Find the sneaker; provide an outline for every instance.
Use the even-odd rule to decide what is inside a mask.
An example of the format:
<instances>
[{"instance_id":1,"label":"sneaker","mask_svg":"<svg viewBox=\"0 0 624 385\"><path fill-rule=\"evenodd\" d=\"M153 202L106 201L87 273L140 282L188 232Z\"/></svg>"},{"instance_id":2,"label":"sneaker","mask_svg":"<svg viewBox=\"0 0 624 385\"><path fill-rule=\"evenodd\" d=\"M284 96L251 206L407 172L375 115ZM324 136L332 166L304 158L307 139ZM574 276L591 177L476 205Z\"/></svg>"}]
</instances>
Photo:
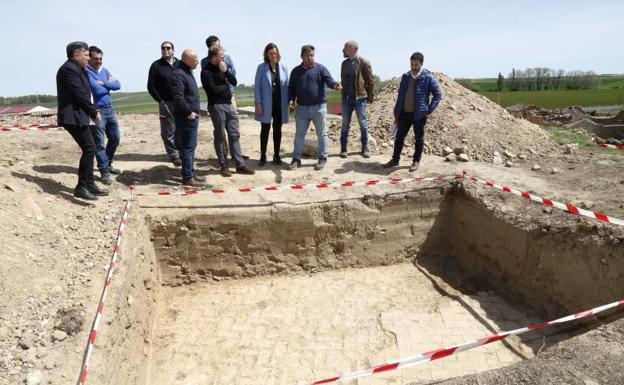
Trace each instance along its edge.
<instances>
[{"instance_id":1,"label":"sneaker","mask_svg":"<svg viewBox=\"0 0 624 385\"><path fill-rule=\"evenodd\" d=\"M109 190L105 189L101 189L94 184L96 183L94 183L86 186L87 191L92 194L96 196L105 196L109 195Z\"/></svg>"},{"instance_id":2,"label":"sneaker","mask_svg":"<svg viewBox=\"0 0 624 385\"><path fill-rule=\"evenodd\" d=\"M199 184L194 178L191 178L187 179L183 179L182 184L182 185L187 186L196 186Z\"/></svg>"},{"instance_id":3,"label":"sneaker","mask_svg":"<svg viewBox=\"0 0 624 385\"><path fill-rule=\"evenodd\" d=\"M226 165L225 167L221 167L220 174L224 177L231 177L233 174Z\"/></svg>"},{"instance_id":4,"label":"sneaker","mask_svg":"<svg viewBox=\"0 0 624 385\"><path fill-rule=\"evenodd\" d=\"M266 165L267 161L266 157L264 156L260 158L259 163L259 167L264 167Z\"/></svg>"},{"instance_id":5,"label":"sneaker","mask_svg":"<svg viewBox=\"0 0 624 385\"><path fill-rule=\"evenodd\" d=\"M237 168L236 169L237 173L241 174L250 175L254 175L256 171L250 168L246 165L244 165Z\"/></svg>"},{"instance_id":6,"label":"sneaker","mask_svg":"<svg viewBox=\"0 0 624 385\"><path fill-rule=\"evenodd\" d=\"M274 155L272 162L273 165L281 165L283 163L280 156L278 155Z\"/></svg>"},{"instance_id":7,"label":"sneaker","mask_svg":"<svg viewBox=\"0 0 624 385\"><path fill-rule=\"evenodd\" d=\"M80 187L76 187L73 194L75 197L93 201L98 200L98 197L91 193L87 188L83 186L78 186Z\"/></svg>"},{"instance_id":8,"label":"sneaker","mask_svg":"<svg viewBox=\"0 0 624 385\"><path fill-rule=\"evenodd\" d=\"M419 167L419 163L418 161L414 161L409 168L409 172L413 172L417 170Z\"/></svg>"},{"instance_id":9,"label":"sneaker","mask_svg":"<svg viewBox=\"0 0 624 385\"><path fill-rule=\"evenodd\" d=\"M172 161L173 165L177 167L181 167L182 163L181 159L179 158L176 158L172 159Z\"/></svg>"},{"instance_id":10,"label":"sneaker","mask_svg":"<svg viewBox=\"0 0 624 385\"><path fill-rule=\"evenodd\" d=\"M391 159L391 160L384 164L383 167L384 168L388 168L395 167L399 165L399 161L397 160Z\"/></svg>"},{"instance_id":11,"label":"sneaker","mask_svg":"<svg viewBox=\"0 0 624 385\"><path fill-rule=\"evenodd\" d=\"M123 172L119 169L111 166L109 168L109 173L115 175L119 175Z\"/></svg>"},{"instance_id":12,"label":"sneaker","mask_svg":"<svg viewBox=\"0 0 624 385\"><path fill-rule=\"evenodd\" d=\"M362 157L365 158L370 158L369 148L368 150L368 148L364 148L361 153Z\"/></svg>"},{"instance_id":13,"label":"sneaker","mask_svg":"<svg viewBox=\"0 0 624 385\"><path fill-rule=\"evenodd\" d=\"M348 152L345 150L346 151L342 151L340 154L340 158L344 158L343 159L348 157Z\"/></svg>"},{"instance_id":14,"label":"sneaker","mask_svg":"<svg viewBox=\"0 0 624 385\"><path fill-rule=\"evenodd\" d=\"M319 158L318 162L315 164L314 169L317 170L322 170L325 166L327 162L327 160L323 158Z\"/></svg>"},{"instance_id":15,"label":"sneaker","mask_svg":"<svg viewBox=\"0 0 624 385\"><path fill-rule=\"evenodd\" d=\"M294 158L290 164L290 170L295 170L300 167L301 167L301 160L295 159Z\"/></svg>"},{"instance_id":16,"label":"sneaker","mask_svg":"<svg viewBox=\"0 0 624 385\"><path fill-rule=\"evenodd\" d=\"M101 175L101 182L105 185L111 185L113 181L110 173L108 172L102 172Z\"/></svg>"}]
</instances>

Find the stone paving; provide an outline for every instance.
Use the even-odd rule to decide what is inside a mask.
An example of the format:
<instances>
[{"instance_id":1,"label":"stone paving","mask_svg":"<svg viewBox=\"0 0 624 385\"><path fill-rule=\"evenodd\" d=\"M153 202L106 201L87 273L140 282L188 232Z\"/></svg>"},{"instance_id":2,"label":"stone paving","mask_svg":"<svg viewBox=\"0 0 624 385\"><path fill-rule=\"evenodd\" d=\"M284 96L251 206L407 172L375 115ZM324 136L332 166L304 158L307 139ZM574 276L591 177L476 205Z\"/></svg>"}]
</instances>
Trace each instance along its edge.
<instances>
[{"instance_id":1,"label":"stone paving","mask_svg":"<svg viewBox=\"0 0 624 385\"><path fill-rule=\"evenodd\" d=\"M492 293L479 291L478 295L455 298L441 295L427 277L410 263L392 266L332 271L309 275L274 276L199 284L174 288L163 288L155 336L155 345L151 365L150 384L231 384L295 385L307 383L481 337L499 331L524 326L537 320L531 319ZM516 338L485 346L421 366L361 379L350 383L374 385L424 383L502 367L534 356L533 350Z\"/></svg>"}]
</instances>

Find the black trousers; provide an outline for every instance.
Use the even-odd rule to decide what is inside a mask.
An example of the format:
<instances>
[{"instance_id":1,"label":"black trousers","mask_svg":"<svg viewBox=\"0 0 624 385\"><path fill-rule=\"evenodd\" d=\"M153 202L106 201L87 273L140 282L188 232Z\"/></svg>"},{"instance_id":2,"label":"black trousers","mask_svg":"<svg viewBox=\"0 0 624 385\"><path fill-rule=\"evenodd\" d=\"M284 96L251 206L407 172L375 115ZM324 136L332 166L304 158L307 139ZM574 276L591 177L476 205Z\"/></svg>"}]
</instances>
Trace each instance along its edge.
<instances>
[{"instance_id":1,"label":"black trousers","mask_svg":"<svg viewBox=\"0 0 624 385\"><path fill-rule=\"evenodd\" d=\"M64 129L70 133L73 138L82 150L82 155L80 159L78 171L78 182L77 187L85 187L94 183L93 168L94 170L94 159L96 151L96 147L94 139L89 126L63 125Z\"/></svg>"},{"instance_id":2,"label":"black trousers","mask_svg":"<svg viewBox=\"0 0 624 385\"><path fill-rule=\"evenodd\" d=\"M280 153L281 142L282 134L282 119L281 108L278 106L273 106L272 116L273 128L273 137L274 153L274 157L279 157ZM271 123L261 123L260 147L261 153L261 158L266 158L266 154L269 134Z\"/></svg>"}]
</instances>

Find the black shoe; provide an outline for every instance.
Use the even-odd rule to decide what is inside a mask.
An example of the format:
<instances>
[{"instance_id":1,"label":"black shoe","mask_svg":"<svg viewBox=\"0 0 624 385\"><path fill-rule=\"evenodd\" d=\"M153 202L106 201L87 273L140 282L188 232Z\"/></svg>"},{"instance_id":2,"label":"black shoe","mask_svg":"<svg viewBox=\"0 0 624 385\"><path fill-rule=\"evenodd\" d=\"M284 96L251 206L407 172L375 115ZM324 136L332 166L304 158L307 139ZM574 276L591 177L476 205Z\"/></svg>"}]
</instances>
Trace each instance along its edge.
<instances>
[{"instance_id":1,"label":"black shoe","mask_svg":"<svg viewBox=\"0 0 624 385\"><path fill-rule=\"evenodd\" d=\"M96 196L105 196L109 195L109 190L105 189L101 189L95 185L95 183L89 185L87 185L86 189L92 194Z\"/></svg>"},{"instance_id":2,"label":"black shoe","mask_svg":"<svg viewBox=\"0 0 624 385\"><path fill-rule=\"evenodd\" d=\"M119 175L123 172L119 169L111 166L109 168L109 173L115 175Z\"/></svg>"},{"instance_id":3,"label":"black shoe","mask_svg":"<svg viewBox=\"0 0 624 385\"><path fill-rule=\"evenodd\" d=\"M278 155L274 155L272 162L273 165L281 165L283 163L280 156Z\"/></svg>"},{"instance_id":4,"label":"black shoe","mask_svg":"<svg viewBox=\"0 0 624 385\"><path fill-rule=\"evenodd\" d=\"M314 169L317 170L322 170L325 166L327 162L327 159L323 158L319 158L318 162L315 164Z\"/></svg>"},{"instance_id":5,"label":"black shoe","mask_svg":"<svg viewBox=\"0 0 624 385\"><path fill-rule=\"evenodd\" d=\"M259 167L264 167L266 165L267 161L266 157L264 156L260 158L259 163Z\"/></svg>"},{"instance_id":6,"label":"black shoe","mask_svg":"<svg viewBox=\"0 0 624 385\"><path fill-rule=\"evenodd\" d=\"M370 158L370 156L369 149L367 148L363 148L361 154L363 158Z\"/></svg>"},{"instance_id":7,"label":"black shoe","mask_svg":"<svg viewBox=\"0 0 624 385\"><path fill-rule=\"evenodd\" d=\"M101 176L101 180L102 184L107 185L111 185L113 181L111 175L111 173L107 172L102 172Z\"/></svg>"},{"instance_id":8,"label":"black shoe","mask_svg":"<svg viewBox=\"0 0 624 385\"><path fill-rule=\"evenodd\" d=\"M301 167L301 160L295 159L294 158L290 164L290 170L295 170L300 167Z\"/></svg>"},{"instance_id":9,"label":"black shoe","mask_svg":"<svg viewBox=\"0 0 624 385\"><path fill-rule=\"evenodd\" d=\"M346 149L344 150L342 150L340 154L340 158L344 158L343 159L348 157L348 153Z\"/></svg>"},{"instance_id":10,"label":"black shoe","mask_svg":"<svg viewBox=\"0 0 624 385\"><path fill-rule=\"evenodd\" d=\"M98 200L98 197L91 193L87 188L83 186L78 186L80 187L76 187L74 191L74 195L75 197L93 201Z\"/></svg>"},{"instance_id":11,"label":"black shoe","mask_svg":"<svg viewBox=\"0 0 624 385\"><path fill-rule=\"evenodd\" d=\"M391 159L391 160L383 165L383 168L388 168L395 167L399 165L399 161L397 160Z\"/></svg>"}]
</instances>

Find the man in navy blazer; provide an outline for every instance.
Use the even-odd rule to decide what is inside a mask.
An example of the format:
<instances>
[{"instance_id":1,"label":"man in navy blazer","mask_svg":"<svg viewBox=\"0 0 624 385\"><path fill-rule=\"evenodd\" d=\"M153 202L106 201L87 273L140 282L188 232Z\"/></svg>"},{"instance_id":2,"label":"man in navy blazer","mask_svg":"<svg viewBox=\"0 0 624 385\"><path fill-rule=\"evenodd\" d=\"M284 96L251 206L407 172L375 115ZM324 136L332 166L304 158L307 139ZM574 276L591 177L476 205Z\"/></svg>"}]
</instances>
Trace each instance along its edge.
<instances>
[{"instance_id":1,"label":"man in navy blazer","mask_svg":"<svg viewBox=\"0 0 624 385\"><path fill-rule=\"evenodd\" d=\"M442 93L437 80L428 70L421 68L425 58L421 52L414 52L410 58L410 71L404 74L401 79L394 111L395 119L394 123L397 128L393 156L391 160L382 166L386 168L398 166L405 139L411 127L414 126L415 138L415 148L412 163L408 171L413 172L418 169L424 145L424 128L428 117L436 108L442 99Z\"/></svg>"},{"instance_id":2,"label":"man in navy blazer","mask_svg":"<svg viewBox=\"0 0 624 385\"><path fill-rule=\"evenodd\" d=\"M103 196L108 195L108 191L97 187L94 182L93 170L96 147L89 125L91 120L98 124L102 116L93 104L88 77L85 69L89 60L88 44L84 42L77 41L68 44L66 48L67 60L59 69L56 76L58 108L58 125L63 126L65 130L69 132L82 150L78 171L78 183L74 191L74 196L88 200L98 200L97 196Z\"/></svg>"},{"instance_id":3,"label":"man in navy blazer","mask_svg":"<svg viewBox=\"0 0 624 385\"><path fill-rule=\"evenodd\" d=\"M199 62L197 53L192 50L188 49L183 51L181 61L178 66L173 72L171 85L173 101L175 124L176 128L175 135L175 143L180 155L182 170L182 185L195 186L206 179L196 175L194 165L194 157L197 144L197 136L200 114L200 101L197 84L192 71L197 67Z\"/></svg>"}]
</instances>

